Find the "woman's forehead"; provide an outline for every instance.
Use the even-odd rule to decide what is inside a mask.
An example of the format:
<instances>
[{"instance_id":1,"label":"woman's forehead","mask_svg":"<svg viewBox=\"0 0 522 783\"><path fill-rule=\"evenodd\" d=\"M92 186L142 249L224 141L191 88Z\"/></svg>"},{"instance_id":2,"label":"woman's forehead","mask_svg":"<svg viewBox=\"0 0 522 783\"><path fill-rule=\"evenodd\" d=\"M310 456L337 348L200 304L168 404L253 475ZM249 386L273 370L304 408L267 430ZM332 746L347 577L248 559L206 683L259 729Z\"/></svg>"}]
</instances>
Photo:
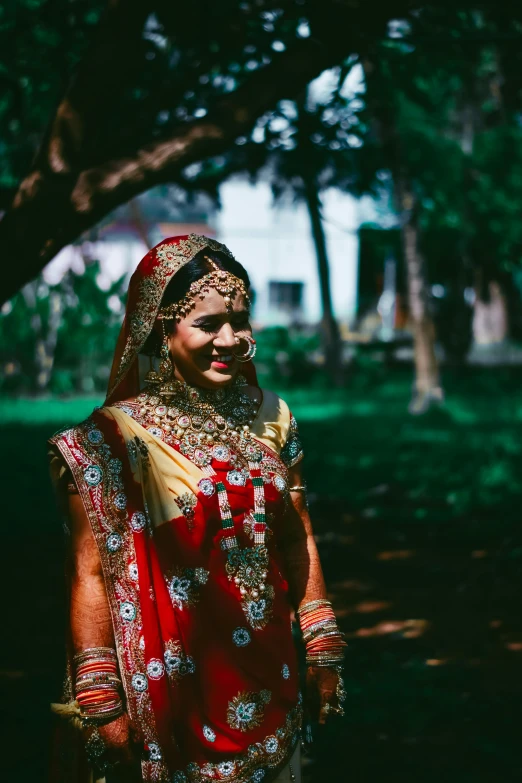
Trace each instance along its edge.
<instances>
[{"instance_id":1,"label":"woman's forehead","mask_svg":"<svg viewBox=\"0 0 522 783\"><path fill-rule=\"evenodd\" d=\"M208 293L205 293L203 301L197 297L195 306L190 312L191 318L200 318L204 316L210 316L225 315L229 313L225 304L224 297L212 288ZM245 297L241 294L237 294L232 301L232 310L235 312L243 312L248 309Z\"/></svg>"}]
</instances>

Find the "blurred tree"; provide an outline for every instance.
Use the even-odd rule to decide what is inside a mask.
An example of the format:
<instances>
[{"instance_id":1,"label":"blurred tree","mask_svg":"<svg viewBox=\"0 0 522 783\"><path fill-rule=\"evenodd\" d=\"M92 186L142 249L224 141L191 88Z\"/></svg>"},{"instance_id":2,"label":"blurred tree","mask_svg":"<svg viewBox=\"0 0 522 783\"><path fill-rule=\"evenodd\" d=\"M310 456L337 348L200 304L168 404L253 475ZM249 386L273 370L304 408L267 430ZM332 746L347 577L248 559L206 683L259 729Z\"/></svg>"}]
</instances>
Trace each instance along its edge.
<instances>
[{"instance_id":1,"label":"blurred tree","mask_svg":"<svg viewBox=\"0 0 522 783\"><path fill-rule=\"evenodd\" d=\"M124 277L105 290L99 287L100 266L98 262L88 260L82 275L69 271L57 285L50 286L41 278L26 285L0 312L0 387L3 391L41 394L50 391L57 393L104 391L107 384L112 357L121 322Z\"/></svg>"},{"instance_id":2,"label":"blurred tree","mask_svg":"<svg viewBox=\"0 0 522 783\"><path fill-rule=\"evenodd\" d=\"M362 106L357 89L353 94L346 89L347 78L358 61L356 57L350 57L342 66L331 71L324 85L321 78L313 83L294 100L283 100L258 119L250 135L220 158L207 161L195 169L185 187L205 189L217 197L218 185L235 173L246 172L254 179L261 177L270 184L276 201L288 198L305 204L309 215L311 234L316 256L322 312L321 322L322 344L326 367L330 378L336 385L342 382L342 345L332 302L328 254L322 205L322 194L327 188L336 187L346 191L359 191L357 174L354 167L353 148L362 144L357 131L351 128L358 123L357 110Z\"/></svg>"},{"instance_id":3,"label":"blurred tree","mask_svg":"<svg viewBox=\"0 0 522 783\"><path fill-rule=\"evenodd\" d=\"M520 264L520 225L513 217L522 193L518 170L522 141L517 112L504 110L499 86L502 82L499 51L507 41L494 13L428 6L395 26L394 37L369 48L363 58L366 80L365 110L360 117L369 129L358 160L365 180L388 175L401 223L405 264L407 269L411 319L415 342L416 380L411 410L420 413L443 396L434 348L435 336L430 298L432 283L442 283L453 303L454 329L466 322L464 288L473 284L478 269L483 273L487 258L487 280L502 278L505 268ZM520 38L522 27L514 17L509 44L514 45L513 33Z\"/></svg>"}]
</instances>

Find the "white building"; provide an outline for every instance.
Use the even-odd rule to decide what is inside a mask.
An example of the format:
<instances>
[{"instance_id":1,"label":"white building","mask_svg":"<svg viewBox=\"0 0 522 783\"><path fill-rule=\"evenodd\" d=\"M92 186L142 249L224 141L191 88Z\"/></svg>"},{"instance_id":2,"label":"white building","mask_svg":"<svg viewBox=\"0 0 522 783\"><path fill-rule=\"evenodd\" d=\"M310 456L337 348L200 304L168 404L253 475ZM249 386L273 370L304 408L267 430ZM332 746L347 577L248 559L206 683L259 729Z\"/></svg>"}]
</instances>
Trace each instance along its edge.
<instances>
[{"instance_id":1,"label":"white building","mask_svg":"<svg viewBox=\"0 0 522 783\"><path fill-rule=\"evenodd\" d=\"M226 244L248 271L255 294L255 320L262 325L285 324L291 321L314 323L321 318L321 306L317 264L307 209L304 204L287 202L274 205L269 185L263 182L253 185L243 180L232 180L221 188L222 209L216 216L216 237ZM336 317L343 322L350 322L355 315L357 299L358 239L358 200L334 189L323 194L324 222L330 266L332 296Z\"/></svg>"}]
</instances>

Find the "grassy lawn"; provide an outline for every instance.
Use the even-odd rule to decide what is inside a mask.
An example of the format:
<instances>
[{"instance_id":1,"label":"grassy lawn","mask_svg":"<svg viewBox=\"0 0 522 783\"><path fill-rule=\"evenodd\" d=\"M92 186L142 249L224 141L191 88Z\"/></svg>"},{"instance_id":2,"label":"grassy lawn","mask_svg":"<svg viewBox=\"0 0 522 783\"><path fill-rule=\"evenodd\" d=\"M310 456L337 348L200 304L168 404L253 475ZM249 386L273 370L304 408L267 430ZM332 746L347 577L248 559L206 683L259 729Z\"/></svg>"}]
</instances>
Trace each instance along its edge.
<instances>
[{"instance_id":1,"label":"grassy lawn","mask_svg":"<svg viewBox=\"0 0 522 783\"><path fill-rule=\"evenodd\" d=\"M522 505L522 371L518 369L476 369L445 374L446 406L420 419L407 415L411 378L410 370L376 368L353 374L345 390L302 390L282 391L300 425L306 456L305 469L315 527L331 595L349 643L346 671L347 717L321 733L305 768L306 783L319 779L365 781L399 776L407 782L519 780L522 770L519 746L522 691L522 627L519 598L522 586L522 536L519 518ZM44 780L49 721L47 703L55 697L61 675L63 612L61 565L63 554L62 534L47 477L44 442L55 430L84 418L100 400L0 400L0 422L2 426L4 537L2 568L4 595L17 597L7 602L7 640L0 666L1 697L11 701L9 738L17 764L16 780ZM29 732L36 740L21 754L22 740Z\"/></svg>"}]
</instances>

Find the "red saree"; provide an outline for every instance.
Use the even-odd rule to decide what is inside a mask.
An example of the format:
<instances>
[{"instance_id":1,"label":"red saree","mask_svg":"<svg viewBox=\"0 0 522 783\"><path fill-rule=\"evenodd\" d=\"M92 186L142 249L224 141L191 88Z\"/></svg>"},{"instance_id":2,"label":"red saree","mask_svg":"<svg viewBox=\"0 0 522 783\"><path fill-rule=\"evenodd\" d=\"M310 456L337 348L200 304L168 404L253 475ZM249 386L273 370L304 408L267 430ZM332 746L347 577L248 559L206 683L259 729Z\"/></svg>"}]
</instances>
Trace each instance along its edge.
<instances>
[{"instance_id":1,"label":"red saree","mask_svg":"<svg viewBox=\"0 0 522 783\"><path fill-rule=\"evenodd\" d=\"M297 663L290 622L291 611L278 546L284 523L288 466L301 458L298 437L286 404L267 391L251 432L263 454L259 469L263 478L269 532L266 543L268 551L267 601L242 602L236 585L227 575L217 494L197 464L138 422L139 403L116 403L94 412L87 421L52 438L55 463L67 464L83 501L101 559L128 715L141 747L142 780L169 783L221 781L248 783L272 779L288 762L298 741L302 714ZM232 462L213 459L214 479L226 486L236 535L241 548L254 546L249 516L254 506L254 488L250 480L239 480Z\"/></svg>"}]
</instances>

